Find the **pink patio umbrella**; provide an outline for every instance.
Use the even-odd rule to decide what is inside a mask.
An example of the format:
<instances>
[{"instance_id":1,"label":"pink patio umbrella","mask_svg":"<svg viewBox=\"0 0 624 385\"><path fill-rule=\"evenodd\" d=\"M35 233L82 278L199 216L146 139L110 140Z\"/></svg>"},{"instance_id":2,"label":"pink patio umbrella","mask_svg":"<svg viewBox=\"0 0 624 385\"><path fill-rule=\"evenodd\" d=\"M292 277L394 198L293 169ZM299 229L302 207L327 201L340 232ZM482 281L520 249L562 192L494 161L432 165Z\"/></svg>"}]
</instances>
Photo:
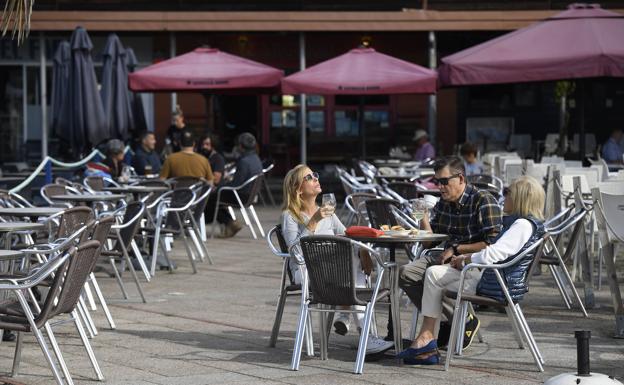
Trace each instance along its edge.
<instances>
[{"instance_id":1,"label":"pink patio umbrella","mask_svg":"<svg viewBox=\"0 0 624 385\"><path fill-rule=\"evenodd\" d=\"M284 71L256 62L223 52L217 49L202 47L182 55L158 63L129 74L129 88L134 91L153 92L176 92L185 91L209 93L251 93L278 89Z\"/></svg>"},{"instance_id":2,"label":"pink patio umbrella","mask_svg":"<svg viewBox=\"0 0 624 385\"><path fill-rule=\"evenodd\" d=\"M545 20L443 58L442 64L438 70L441 84L454 86L575 79L598 77L624 77L624 17L617 13L601 9L599 5L571 4L569 9ZM582 155L585 151L584 140L584 122L581 120L580 146ZM584 113L581 107L581 118ZM583 85L581 81L581 93Z\"/></svg>"},{"instance_id":3,"label":"pink patio umbrella","mask_svg":"<svg viewBox=\"0 0 624 385\"><path fill-rule=\"evenodd\" d=\"M399 94L428 94L435 93L437 89L437 73L432 70L380 53L371 48L357 48L337 57L318 64L282 79L282 92L286 94L296 94L300 93L328 95L360 95ZM364 126L362 116L363 102L361 101L359 115L360 134L362 139L363 155L365 157L365 143Z\"/></svg>"}]
</instances>

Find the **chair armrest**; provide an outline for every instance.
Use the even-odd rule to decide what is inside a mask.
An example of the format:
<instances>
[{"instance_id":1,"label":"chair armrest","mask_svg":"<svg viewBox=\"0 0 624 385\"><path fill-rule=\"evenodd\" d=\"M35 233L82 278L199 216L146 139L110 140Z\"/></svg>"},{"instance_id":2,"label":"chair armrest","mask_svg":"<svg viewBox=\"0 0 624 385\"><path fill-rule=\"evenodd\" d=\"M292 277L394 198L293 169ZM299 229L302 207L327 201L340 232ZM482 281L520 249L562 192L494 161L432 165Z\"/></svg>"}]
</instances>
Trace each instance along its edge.
<instances>
[{"instance_id":1,"label":"chair armrest","mask_svg":"<svg viewBox=\"0 0 624 385\"><path fill-rule=\"evenodd\" d=\"M49 276L69 258L70 253L74 252L75 249L55 259L53 259L47 262L36 271L26 277L14 278L0 278L0 290L22 290L31 288L37 285Z\"/></svg>"}]
</instances>

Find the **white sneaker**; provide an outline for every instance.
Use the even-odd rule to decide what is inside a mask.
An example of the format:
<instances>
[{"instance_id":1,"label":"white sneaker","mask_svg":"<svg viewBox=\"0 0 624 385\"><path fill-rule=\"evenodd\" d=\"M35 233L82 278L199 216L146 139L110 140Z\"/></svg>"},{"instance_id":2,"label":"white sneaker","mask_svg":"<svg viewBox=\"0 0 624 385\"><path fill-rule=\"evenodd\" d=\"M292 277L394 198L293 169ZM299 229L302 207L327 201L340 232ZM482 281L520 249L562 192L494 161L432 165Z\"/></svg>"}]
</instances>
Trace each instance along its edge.
<instances>
[{"instance_id":1,"label":"white sneaker","mask_svg":"<svg viewBox=\"0 0 624 385\"><path fill-rule=\"evenodd\" d=\"M350 326L349 314L340 314L338 318L334 321L333 325L335 329L334 332L340 335L345 335L349 332Z\"/></svg>"},{"instance_id":2,"label":"white sneaker","mask_svg":"<svg viewBox=\"0 0 624 385\"><path fill-rule=\"evenodd\" d=\"M390 349L394 346L394 341L386 341L382 338L373 336L369 334L367 344L366 354L373 354L380 353L386 351Z\"/></svg>"}]
</instances>

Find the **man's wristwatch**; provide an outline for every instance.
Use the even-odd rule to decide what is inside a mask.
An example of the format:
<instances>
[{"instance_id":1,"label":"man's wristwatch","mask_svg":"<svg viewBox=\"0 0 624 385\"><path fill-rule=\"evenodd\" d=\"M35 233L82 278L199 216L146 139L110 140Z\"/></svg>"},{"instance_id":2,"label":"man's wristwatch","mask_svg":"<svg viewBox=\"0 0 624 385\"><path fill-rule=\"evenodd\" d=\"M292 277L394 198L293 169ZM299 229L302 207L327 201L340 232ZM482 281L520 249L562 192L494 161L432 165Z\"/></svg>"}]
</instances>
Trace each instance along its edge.
<instances>
[{"instance_id":1,"label":"man's wristwatch","mask_svg":"<svg viewBox=\"0 0 624 385\"><path fill-rule=\"evenodd\" d=\"M454 242L451 246L453 251L453 255L460 255L459 250L458 252L458 248L459 244L455 243Z\"/></svg>"}]
</instances>

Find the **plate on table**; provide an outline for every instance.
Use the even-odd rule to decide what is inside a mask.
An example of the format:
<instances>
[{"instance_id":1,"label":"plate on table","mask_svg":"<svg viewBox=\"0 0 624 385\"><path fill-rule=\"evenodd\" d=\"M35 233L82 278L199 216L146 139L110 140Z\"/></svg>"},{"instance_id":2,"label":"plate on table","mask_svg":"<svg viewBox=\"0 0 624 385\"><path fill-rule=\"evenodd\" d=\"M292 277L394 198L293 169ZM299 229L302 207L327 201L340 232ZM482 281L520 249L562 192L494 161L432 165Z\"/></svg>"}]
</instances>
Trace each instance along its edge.
<instances>
[{"instance_id":1,"label":"plate on table","mask_svg":"<svg viewBox=\"0 0 624 385\"><path fill-rule=\"evenodd\" d=\"M384 230L384 235L390 236L401 237L405 237L410 235L410 230Z\"/></svg>"}]
</instances>

